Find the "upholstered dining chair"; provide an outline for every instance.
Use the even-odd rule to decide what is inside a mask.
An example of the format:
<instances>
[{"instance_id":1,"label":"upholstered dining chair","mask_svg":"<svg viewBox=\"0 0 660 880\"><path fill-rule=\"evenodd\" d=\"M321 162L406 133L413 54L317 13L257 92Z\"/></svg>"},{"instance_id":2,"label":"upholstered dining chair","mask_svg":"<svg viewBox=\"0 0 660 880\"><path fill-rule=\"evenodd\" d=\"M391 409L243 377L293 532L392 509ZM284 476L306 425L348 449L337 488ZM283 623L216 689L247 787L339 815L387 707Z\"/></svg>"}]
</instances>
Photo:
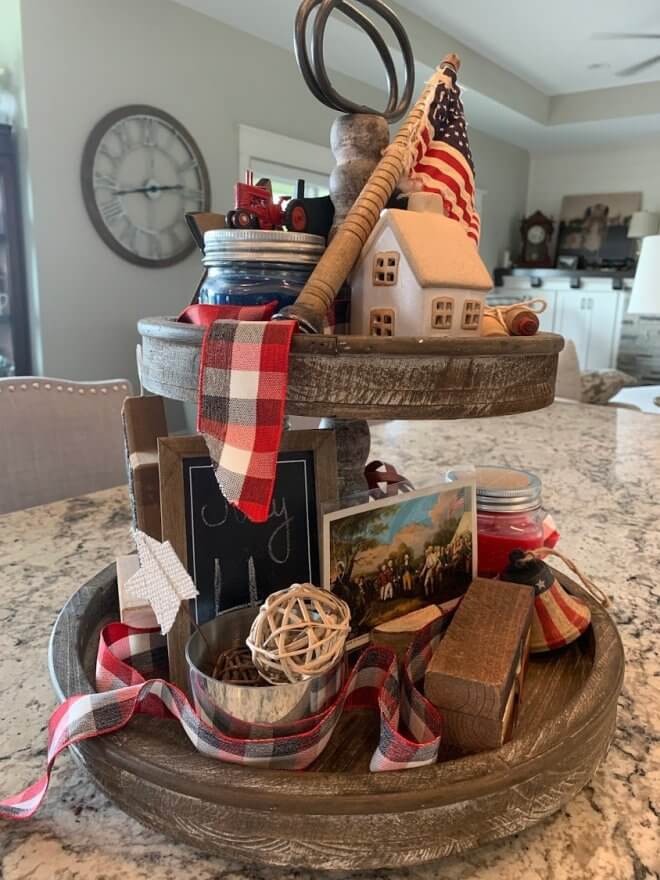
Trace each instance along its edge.
<instances>
[{"instance_id":1,"label":"upholstered dining chair","mask_svg":"<svg viewBox=\"0 0 660 880\"><path fill-rule=\"evenodd\" d=\"M127 479L121 413L123 399L132 393L131 384L124 379L95 382L78 382L42 377L0 378L0 514L11 511L92 492L124 483Z\"/></svg>"}]
</instances>

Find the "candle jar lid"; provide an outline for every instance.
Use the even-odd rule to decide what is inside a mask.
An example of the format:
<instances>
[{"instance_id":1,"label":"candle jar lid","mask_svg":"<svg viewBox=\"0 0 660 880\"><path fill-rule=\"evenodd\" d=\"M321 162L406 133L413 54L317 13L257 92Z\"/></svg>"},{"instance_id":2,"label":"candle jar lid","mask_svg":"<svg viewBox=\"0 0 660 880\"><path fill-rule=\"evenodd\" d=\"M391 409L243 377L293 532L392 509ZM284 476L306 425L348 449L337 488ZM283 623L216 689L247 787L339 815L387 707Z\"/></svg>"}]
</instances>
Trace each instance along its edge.
<instances>
[{"instance_id":1,"label":"candle jar lid","mask_svg":"<svg viewBox=\"0 0 660 880\"><path fill-rule=\"evenodd\" d=\"M476 483L477 511L510 513L533 510L541 506L541 498L542 486L539 478L528 471L504 467L489 466L476 468Z\"/></svg>"},{"instance_id":2,"label":"candle jar lid","mask_svg":"<svg viewBox=\"0 0 660 880\"><path fill-rule=\"evenodd\" d=\"M304 233L287 232L274 230L254 230L219 229L207 231L204 236L204 256L202 262L207 267L215 267L230 262L271 262L299 264L316 264L325 249L325 241L323 237Z\"/></svg>"}]
</instances>

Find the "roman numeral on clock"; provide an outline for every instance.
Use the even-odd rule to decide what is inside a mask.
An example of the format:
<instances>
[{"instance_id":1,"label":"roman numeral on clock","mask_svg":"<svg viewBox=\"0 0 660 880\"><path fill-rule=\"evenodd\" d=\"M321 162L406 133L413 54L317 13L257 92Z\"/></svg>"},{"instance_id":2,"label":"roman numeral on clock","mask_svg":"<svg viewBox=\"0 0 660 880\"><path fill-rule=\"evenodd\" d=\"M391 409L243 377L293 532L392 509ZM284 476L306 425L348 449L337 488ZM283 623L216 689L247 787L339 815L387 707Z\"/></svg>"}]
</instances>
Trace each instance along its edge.
<instances>
[{"instance_id":1,"label":"roman numeral on clock","mask_svg":"<svg viewBox=\"0 0 660 880\"><path fill-rule=\"evenodd\" d=\"M118 198L114 198L109 201L104 203L100 207L100 212L106 224L110 224L116 222L125 212L120 200Z\"/></svg>"},{"instance_id":2,"label":"roman numeral on clock","mask_svg":"<svg viewBox=\"0 0 660 880\"><path fill-rule=\"evenodd\" d=\"M100 173L96 173L94 176L94 185L95 189L106 189L114 191L118 188L116 179L108 175Z\"/></svg>"}]
</instances>

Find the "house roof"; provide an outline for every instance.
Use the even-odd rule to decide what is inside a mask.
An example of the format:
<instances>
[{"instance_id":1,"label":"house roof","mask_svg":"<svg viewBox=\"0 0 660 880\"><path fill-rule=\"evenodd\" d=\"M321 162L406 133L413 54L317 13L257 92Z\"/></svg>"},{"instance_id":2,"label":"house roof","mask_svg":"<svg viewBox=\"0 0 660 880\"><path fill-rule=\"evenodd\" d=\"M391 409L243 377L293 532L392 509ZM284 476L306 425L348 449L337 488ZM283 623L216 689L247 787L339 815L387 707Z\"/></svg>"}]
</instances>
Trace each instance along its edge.
<instances>
[{"instance_id":1,"label":"house roof","mask_svg":"<svg viewBox=\"0 0 660 880\"><path fill-rule=\"evenodd\" d=\"M369 255L385 227L391 228L421 288L434 287L447 287L487 291L493 288L493 282L473 242L465 233L461 224L438 213L396 209L386 209L382 213L362 252L360 262Z\"/></svg>"}]
</instances>

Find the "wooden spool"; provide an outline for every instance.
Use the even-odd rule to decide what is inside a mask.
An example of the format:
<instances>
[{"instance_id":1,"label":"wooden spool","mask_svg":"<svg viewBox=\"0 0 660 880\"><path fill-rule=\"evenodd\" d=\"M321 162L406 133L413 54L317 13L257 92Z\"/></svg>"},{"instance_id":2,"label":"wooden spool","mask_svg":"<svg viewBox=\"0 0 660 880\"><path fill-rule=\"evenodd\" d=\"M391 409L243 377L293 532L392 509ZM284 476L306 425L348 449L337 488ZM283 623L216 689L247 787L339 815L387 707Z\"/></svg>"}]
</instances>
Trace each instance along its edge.
<instances>
[{"instance_id":1,"label":"wooden spool","mask_svg":"<svg viewBox=\"0 0 660 880\"><path fill-rule=\"evenodd\" d=\"M456 759L444 752L436 765L396 773L368 773L368 763L378 738L378 717L367 711L346 712L321 757L307 772L263 770L224 764L197 753L177 724L138 715L125 729L99 739L78 743L69 750L115 804L146 825L196 848L237 861L315 869L352 870L413 865L462 852L525 829L567 804L590 780L607 751L615 731L617 700L623 681L624 659L618 632L606 612L575 584L561 575L561 584L590 604L593 627L566 650L530 660L525 695L514 739L498 750ZM72 596L57 620L51 637L49 660L52 681L59 699L92 690L99 629L118 615L114 565L108 567Z\"/></svg>"}]
</instances>

